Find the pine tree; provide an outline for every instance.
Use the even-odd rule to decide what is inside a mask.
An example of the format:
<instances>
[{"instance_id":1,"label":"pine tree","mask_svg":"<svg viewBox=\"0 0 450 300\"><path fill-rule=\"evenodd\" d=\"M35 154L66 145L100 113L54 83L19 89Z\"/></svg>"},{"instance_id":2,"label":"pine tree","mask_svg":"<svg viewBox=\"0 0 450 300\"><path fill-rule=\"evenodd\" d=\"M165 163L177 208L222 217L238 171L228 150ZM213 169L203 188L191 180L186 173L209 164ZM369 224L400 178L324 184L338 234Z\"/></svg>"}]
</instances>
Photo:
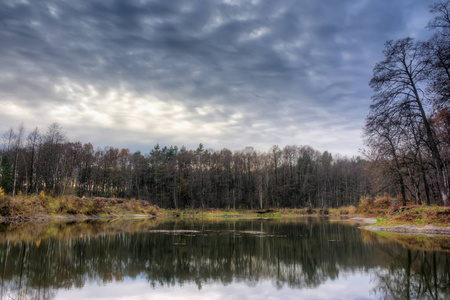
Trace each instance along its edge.
<instances>
[{"instance_id":1,"label":"pine tree","mask_svg":"<svg viewBox=\"0 0 450 300\"><path fill-rule=\"evenodd\" d=\"M13 183L12 168L7 155L3 155L2 161L1 164L1 177L0 186L3 190L5 194L11 193L13 189Z\"/></svg>"}]
</instances>

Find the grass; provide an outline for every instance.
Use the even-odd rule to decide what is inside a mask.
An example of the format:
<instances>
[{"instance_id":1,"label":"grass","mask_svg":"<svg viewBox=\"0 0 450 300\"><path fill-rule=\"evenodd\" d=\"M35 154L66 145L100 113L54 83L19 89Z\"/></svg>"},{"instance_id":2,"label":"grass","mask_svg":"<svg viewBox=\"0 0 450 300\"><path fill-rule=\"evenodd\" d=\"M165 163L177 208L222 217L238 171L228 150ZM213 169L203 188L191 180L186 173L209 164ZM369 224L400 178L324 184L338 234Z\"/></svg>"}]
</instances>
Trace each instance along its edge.
<instances>
[{"instance_id":1,"label":"grass","mask_svg":"<svg viewBox=\"0 0 450 300\"><path fill-rule=\"evenodd\" d=\"M280 212L276 212L278 213L273 213L261 214L257 214L257 217L260 218L279 218L283 217L283 214Z\"/></svg>"},{"instance_id":2,"label":"grass","mask_svg":"<svg viewBox=\"0 0 450 300\"><path fill-rule=\"evenodd\" d=\"M266 213L260 213L256 210L238 209L191 209L189 208L181 210L171 209L160 209L145 202L134 199L127 199L105 198L98 197L94 198L82 198L74 196L51 197L41 192L40 194L31 196L27 195L8 196L0 195L0 216L10 220L19 220L41 218L48 218L67 217L71 218L86 217L116 217L126 215L137 215L135 214L168 216L214 218L242 217L253 218L270 218L293 217L305 215L328 215L332 210L324 209L314 209L310 207L297 209L275 209L271 210ZM340 214L348 214L347 209L346 212L336 210L331 213Z\"/></svg>"},{"instance_id":3,"label":"grass","mask_svg":"<svg viewBox=\"0 0 450 300\"><path fill-rule=\"evenodd\" d=\"M172 209L161 209L151 205L147 202L133 199L100 198L102 197L89 198L70 196L52 197L41 192L39 195L20 195L14 196L0 195L0 216L6 219L13 220L20 220L42 218L53 218L64 217L68 218L111 217L117 217L127 215L148 215L190 217L215 218L243 217L250 218L287 218L311 215L347 215L354 214L357 209L353 206L343 207L338 209L318 208L307 207L303 208L281 208L266 210L264 213L258 210L238 209L196 209L188 208L180 210Z\"/></svg>"},{"instance_id":4,"label":"grass","mask_svg":"<svg viewBox=\"0 0 450 300\"><path fill-rule=\"evenodd\" d=\"M0 216L9 219L18 219L16 220L35 218L48 218L60 216L85 217L94 217L105 216L112 217L117 216L141 214L148 215L155 215L159 212L158 208L149 204L145 201L141 201L134 199L120 199L98 198L81 198L73 196L52 197L48 196L41 192L38 196L29 196L19 195L14 197L8 196L4 196L0 197Z\"/></svg>"},{"instance_id":5,"label":"grass","mask_svg":"<svg viewBox=\"0 0 450 300\"><path fill-rule=\"evenodd\" d=\"M423 226L427 225L450 226L450 207L429 206L421 205L415 205L410 203L406 206L400 206L390 197L385 195L374 200L368 197L366 198L362 198L357 210L361 216L368 217L376 217L378 222L374 225L381 226L408 225L414 225Z\"/></svg>"},{"instance_id":6,"label":"grass","mask_svg":"<svg viewBox=\"0 0 450 300\"><path fill-rule=\"evenodd\" d=\"M301 216L316 215L344 215L355 214L357 207L351 206L338 209L318 208L315 209L310 207L302 208L281 208L271 209L268 212L262 213L258 210L238 209L194 209L190 208L186 209L160 209L161 216L195 217L208 218L223 218L234 217L257 218L293 218Z\"/></svg>"},{"instance_id":7,"label":"grass","mask_svg":"<svg viewBox=\"0 0 450 300\"><path fill-rule=\"evenodd\" d=\"M335 215L346 216L358 214L363 217L376 217L378 226L409 225L423 226L427 225L450 226L450 207L409 205L405 207L398 206L388 195L374 199L370 197L362 197L358 206L350 206L335 208L314 208L310 207L300 208L279 208L268 210L264 214L256 210L234 209L195 209L189 208L181 210L167 209L161 209L146 202L134 199L106 198L81 198L73 196L51 197L42 192L37 196L31 196L19 195L15 197L0 195L0 216L13 220L40 218L53 218L62 216L69 217L116 217L128 215L148 215L212 218L247 217L248 218L286 218L311 215Z\"/></svg>"},{"instance_id":8,"label":"grass","mask_svg":"<svg viewBox=\"0 0 450 300\"><path fill-rule=\"evenodd\" d=\"M450 226L450 207L435 207L413 206L409 206L407 210L405 210L394 213L390 219L389 224L401 224L403 223L408 224L413 223L419 225L427 225Z\"/></svg>"},{"instance_id":9,"label":"grass","mask_svg":"<svg viewBox=\"0 0 450 300\"><path fill-rule=\"evenodd\" d=\"M358 213L357 211L357 207L353 206L344 206L346 207L335 208L329 209L329 214L334 215L354 215Z\"/></svg>"}]
</instances>

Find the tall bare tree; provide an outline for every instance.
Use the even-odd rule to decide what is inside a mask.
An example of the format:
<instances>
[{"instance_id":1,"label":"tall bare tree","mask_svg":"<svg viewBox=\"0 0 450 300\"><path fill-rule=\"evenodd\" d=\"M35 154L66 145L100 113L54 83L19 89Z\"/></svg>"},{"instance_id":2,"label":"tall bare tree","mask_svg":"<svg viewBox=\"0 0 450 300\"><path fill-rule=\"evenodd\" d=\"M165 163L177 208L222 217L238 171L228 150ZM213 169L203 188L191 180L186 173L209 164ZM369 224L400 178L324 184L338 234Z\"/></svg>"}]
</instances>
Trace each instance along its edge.
<instances>
[{"instance_id":1,"label":"tall bare tree","mask_svg":"<svg viewBox=\"0 0 450 300\"><path fill-rule=\"evenodd\" d=\"M422 43L414 42L412 38L406 38L395 41L388 41L383 52L385 59L375 65L373 77L369 83L375 92L371 109L372 111L393 116L406 113L420 118L421 124L424 128L426 133L427 141L433 159L441 200L444 205L448 205L448 192L445 183L443 167L438 147L433 132L423 105L424 98L424 92L422 88L429 76L429 67L430 61L424 55L424 49Z\"/></svg>"}]
</instances>

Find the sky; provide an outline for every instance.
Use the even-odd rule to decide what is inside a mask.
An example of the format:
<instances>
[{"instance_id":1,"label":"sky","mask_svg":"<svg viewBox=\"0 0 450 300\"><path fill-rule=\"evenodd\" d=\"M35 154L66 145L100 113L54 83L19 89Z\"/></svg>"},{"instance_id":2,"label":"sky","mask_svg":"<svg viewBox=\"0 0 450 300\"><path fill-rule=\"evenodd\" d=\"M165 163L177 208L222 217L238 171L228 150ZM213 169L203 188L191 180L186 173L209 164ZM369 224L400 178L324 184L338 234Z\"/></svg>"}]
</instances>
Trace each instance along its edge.
<instances>
[{"instance_id":1,"label":"sky","mask_svg":"<svg viewBox=\"0 0 450 300\"><path fill-rule=\"evenodd\" d=\"M0 0L0 131L4 132L22 122L29 133L37 126L42 133L55 121L61 126L71 141L91 142L95 147L111 146L147 152L157 144L164 146L176 145L195 149L201 142L206 148L239 150L249 146L265 152L273 145L309 145L316 149L349 156L358 155L363 147L362 132L373 92L368 86L375 63L383 58L382 53L384 42L409 36L421 40L427 39L431 32L425 28L430 19L429 6L436 1L418 0L186 0L96 0L82 1Z\"/></svg>"}]
</instances>

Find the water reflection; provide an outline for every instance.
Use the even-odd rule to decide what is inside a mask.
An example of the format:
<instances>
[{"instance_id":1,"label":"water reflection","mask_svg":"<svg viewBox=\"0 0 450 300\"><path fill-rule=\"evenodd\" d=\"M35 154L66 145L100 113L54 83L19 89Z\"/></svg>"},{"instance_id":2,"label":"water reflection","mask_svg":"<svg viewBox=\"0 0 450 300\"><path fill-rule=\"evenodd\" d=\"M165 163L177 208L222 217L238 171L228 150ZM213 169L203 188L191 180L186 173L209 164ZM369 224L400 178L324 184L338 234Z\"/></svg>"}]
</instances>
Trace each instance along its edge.
<instances>
[{"instance_id":1,"label":"water reflection","mask_svg":"<svg viewBox=\"0 0 450 300\"><path fill-rule=\"evenodd\" d=\"M224 221L160 220L134 220L49 224L0 224L0 252L1 298L21 298L52 299L60 289L76 289L92 283L121 282L124 286L130 282L126 279L146 278L149 288L174 287L195 284L200 291L205 285L220 284L230 287L238 283L251 287L269 281L282 293L286 289L320 288L327 281L345 280L344 275L357 273L370 274L373 285L362 287L370 297L394 299L441 299L450 297L450 252L440 251L430 252L410 249L397 244L379 242L374 234L366 233L362 236L358 228L344 223L310 218L298 220L245 220L235 219ZM347 285L354 284L346 280Z\"/></svg>"}]
</instances>

